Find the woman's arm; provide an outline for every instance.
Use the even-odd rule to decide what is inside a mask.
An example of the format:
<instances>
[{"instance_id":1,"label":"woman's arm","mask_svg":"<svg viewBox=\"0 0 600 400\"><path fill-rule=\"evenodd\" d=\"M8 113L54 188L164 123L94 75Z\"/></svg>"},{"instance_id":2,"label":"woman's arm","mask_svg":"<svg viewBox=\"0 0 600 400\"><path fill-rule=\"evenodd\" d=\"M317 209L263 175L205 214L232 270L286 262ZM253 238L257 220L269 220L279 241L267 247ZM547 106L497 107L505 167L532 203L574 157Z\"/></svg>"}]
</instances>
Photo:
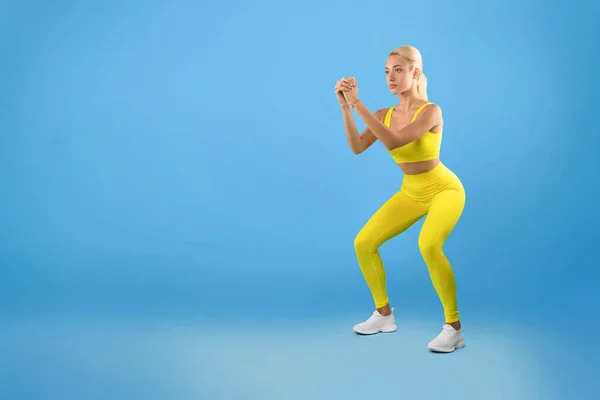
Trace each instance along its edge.
<instances>
[{"instance_id":1,"label":"woman's arm","mask_svg":"<svg viewBox=\"0 0 600 400\"><path fill-rule=\"evenodd\" d=\"M355 81L353 77L347 78L344 77L336 83L334 90L339 101L343 117L345 131L347 140L350 147L354 154L360 154L372 145L377 139L377 138L368 127L364 130L362 134L359 133L353 118L352 110L348 102L344 93L345 90L350 90L355 85ZM382 119L385 113L384 109L375 112L375 118Z\"/></svg>"},{"instance_id":2,"label":"woman's arm","mask_svg":"<svg viewBox=\"0 0 600 400\"><path fill-rule=\"evenodd\" d=\"M354 109L374 135L390 150L396 148L401 147L416 140L441 122L441 108L435 104L431 104L425 107L414 122L399 130L395 131L387 127L381 120L371 113L367 107L359 100L355 105Z\"/></svg>"},{"instance_id":3,"label":"woman's arm","mask_svg":"<svg viewBox=\"0 0 600 400\"><path fill-rule=\"evenodd\" d=\"M373 144L377 139L377 138L368 126L360 135L354 121L351 107L347 104L341 106L346 136L350 147L354 154L359 154L363 152ZM386 111L384 108L375 112L374 118L378 119L382 119Z\"/></svg>"}]
</instances>

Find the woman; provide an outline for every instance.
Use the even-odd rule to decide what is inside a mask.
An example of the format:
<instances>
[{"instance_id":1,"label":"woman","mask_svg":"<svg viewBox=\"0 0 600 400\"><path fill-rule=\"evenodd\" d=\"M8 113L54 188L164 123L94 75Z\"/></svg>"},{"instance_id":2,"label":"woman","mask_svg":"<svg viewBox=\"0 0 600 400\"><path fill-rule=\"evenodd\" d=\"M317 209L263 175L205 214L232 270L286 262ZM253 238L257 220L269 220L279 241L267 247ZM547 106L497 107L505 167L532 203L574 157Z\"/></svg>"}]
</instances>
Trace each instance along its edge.
<instances>
[{"instance_id":1,"label":"woman","mask_svg":"<svg viewBox=\"0 0 600 400\"><path fill-rule=\"evenodd\" d=\"M373 334L381 332L393 332L397 329L386 291L386 275L378 249L385 242L401 233L425 216L418 243L420 251L429 271L430 277L444 310L445 320L441 333L428 344L429 350L439 352L451 352L465 345L462 335L457 303L455 278L450 264L442 250L444 243L461 216L465 203L465 191L459 178L441 162L439 157L442 138L443 123L441 107L428 101L426 90L426 79L422 71L422 60L420 52L414 46L402 46L389 53L385 69L386 80L392 94L399 96L399 104L388 109L381 109L373 114L359 99L357 82L354 78L342 78L334 87L341 106L347 139L351 149L356 154L361 154L377 140L383 143L392 157L404 173L401 188L375 212L357 235L354 244L359 265L373 297L376 310L370 318L354 327L354 331L360 334ZM366 124L366 130L360 135L353 120L352 108Z\"/></svg>"}]
</instances>

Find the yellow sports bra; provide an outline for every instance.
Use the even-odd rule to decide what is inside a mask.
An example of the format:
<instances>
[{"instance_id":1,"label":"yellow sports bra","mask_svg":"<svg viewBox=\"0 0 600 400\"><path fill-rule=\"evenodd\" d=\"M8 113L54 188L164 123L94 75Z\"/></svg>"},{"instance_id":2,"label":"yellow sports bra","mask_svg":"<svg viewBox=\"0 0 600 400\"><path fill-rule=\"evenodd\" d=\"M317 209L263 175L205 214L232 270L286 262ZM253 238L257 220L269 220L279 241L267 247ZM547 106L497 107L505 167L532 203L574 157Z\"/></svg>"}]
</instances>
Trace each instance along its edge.
<instances>
[{"instance_id":1,"label":"yellow sports bra","mask_svg":"<svg viewBox=\"0 0 600 400\"><path fill-rule=\"evenodd\" d=\"M416 140L405 145L388 151L391 155L396 163L407 163L431 160L439 157L442 138L442 131L436 133L428 131L417 139ZM389 129L391 121L391 117L395 107L396 106L390 107L384 119L384 123ZM419 108L415 113L410 123L414 122L419 114L427 105L432 103L428 102Z\"/></svg>"}]
</instances>

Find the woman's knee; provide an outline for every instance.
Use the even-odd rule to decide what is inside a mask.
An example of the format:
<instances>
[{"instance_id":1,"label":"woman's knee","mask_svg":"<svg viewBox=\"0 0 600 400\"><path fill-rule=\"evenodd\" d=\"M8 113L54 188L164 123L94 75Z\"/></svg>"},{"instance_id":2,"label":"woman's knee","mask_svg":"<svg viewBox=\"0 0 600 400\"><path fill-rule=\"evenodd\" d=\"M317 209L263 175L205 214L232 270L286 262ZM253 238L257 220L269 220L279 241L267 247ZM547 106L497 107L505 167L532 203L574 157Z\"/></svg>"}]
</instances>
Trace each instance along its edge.
<instances>
[{"instance_id":1,"label":"woman's knee","mask_svg":"<svg viewBox=\"0 0 600 400\"><path fill-rule=\"evenodd\" d=\"M357 235L354 240L354 248L357 253L368 252L372 252L377 250L374 240L371 235L364 231L360 231Z\"/></svg>"},{"instance_id":2,"label":"woman's knee","mask_svg":"<svg viewBox=\"0 0 600 400\"><path fill-rule=\"evenodd\" d=\"M425 236L421 236L418 243L420 252L425 260L430 259L442 253L443 242Z\"/></svg>"}]
</instances>

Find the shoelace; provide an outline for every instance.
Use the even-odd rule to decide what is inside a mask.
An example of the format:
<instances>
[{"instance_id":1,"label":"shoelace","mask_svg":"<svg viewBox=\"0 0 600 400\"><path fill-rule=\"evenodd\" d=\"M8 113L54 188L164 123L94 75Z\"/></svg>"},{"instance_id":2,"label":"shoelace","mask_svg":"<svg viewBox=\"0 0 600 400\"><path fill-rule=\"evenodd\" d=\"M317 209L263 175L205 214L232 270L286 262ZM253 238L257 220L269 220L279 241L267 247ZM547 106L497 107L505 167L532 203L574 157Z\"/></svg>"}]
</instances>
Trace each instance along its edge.
<instances>
[{"instance_id":1,"label":"shoelace","mask_svg":"<svg viewBox=\"0 0 600 400\"><path fill-rule=\"evenodd\" d=\"M452 338L454 334L455 331L447 327L444 327L442 330L442 331L439 336L442 336L448 338Z\"/></svg>"},{"instance_id":2,"label":"shoelace","mask_svg":"<svg viewBox=\"0 0 600 400\"><path fill-rule=\"evenodd\" d=\"M367 322L371 322L376 320L382 317L377 311L374 311L370 318L369 318Z\"/></svg>"},{"instance_id":3,"label":"shoelace","mask_svg":"<svg viewBox=\"0 0 600 400\"><path fill-rule=\"evenodd\" d=\"M376 311L374 312L373 313L369 319L370 321L378 319L380 316L380 314Z\"/></svg>"}]
</instances>

